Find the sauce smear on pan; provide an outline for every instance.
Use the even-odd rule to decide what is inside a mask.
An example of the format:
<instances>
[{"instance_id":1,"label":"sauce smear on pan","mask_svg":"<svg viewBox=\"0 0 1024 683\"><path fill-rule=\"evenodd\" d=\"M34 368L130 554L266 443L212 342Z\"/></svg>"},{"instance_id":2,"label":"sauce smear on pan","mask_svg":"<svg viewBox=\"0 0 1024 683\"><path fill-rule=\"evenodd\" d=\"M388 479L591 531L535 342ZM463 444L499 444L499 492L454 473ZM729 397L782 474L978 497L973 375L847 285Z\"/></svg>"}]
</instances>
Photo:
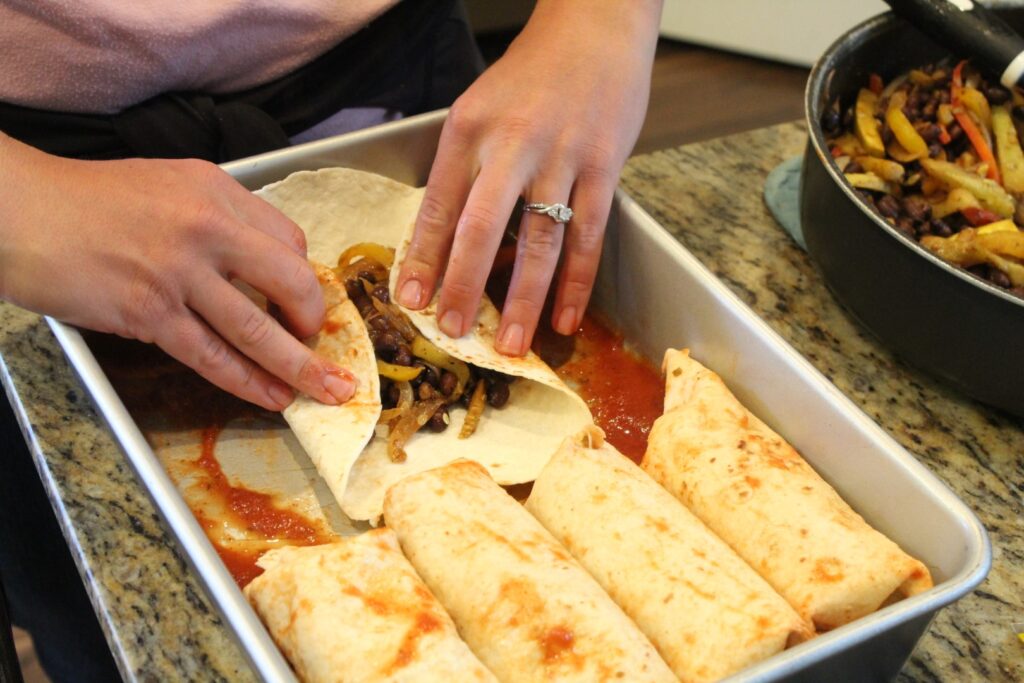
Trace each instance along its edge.
<instances>
[{"instance_id":1,"label":"sauce smear on pan","mask_svg":"<svg viewBox=\"0 0 1024 683\"><path fill-rule=\"evenodd\" d=\"M584 398L591 410L596 424L605 431L608 441L627 457L638 463L642 460L647 444L647 439L653 423L663 412L664 384L660 372L648 361L626 347L622 335L615 332L597 317L587 314L577 334L572 340L574 347L569 360L556 367L556 373ZM546 335L541 345L550 343ZM546 347L543 352L537 351L543 356L549 351Z\"/></svg>"}]
</instances>

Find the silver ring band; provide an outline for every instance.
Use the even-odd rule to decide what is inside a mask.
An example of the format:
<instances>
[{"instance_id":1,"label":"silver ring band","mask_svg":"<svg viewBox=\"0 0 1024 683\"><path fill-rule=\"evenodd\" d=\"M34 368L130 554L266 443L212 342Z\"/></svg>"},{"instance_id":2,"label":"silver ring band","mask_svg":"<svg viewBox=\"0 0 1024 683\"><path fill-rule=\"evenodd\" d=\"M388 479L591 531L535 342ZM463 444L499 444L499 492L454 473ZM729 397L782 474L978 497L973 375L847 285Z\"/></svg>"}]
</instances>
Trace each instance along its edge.
<instances>
[{"instance_id":1,"label":"silver ring band","mask_svg":"<svg viewBox=\"0 0 1024 683\"><path fill-rule=\"evenodd\" d=\"M557 223L567 223L572 219L574 212L567 205L560 203L551 204L537 203L528 203L522 208L527 212L542 214L546 215Z\"/></svg>"}]
</instances>

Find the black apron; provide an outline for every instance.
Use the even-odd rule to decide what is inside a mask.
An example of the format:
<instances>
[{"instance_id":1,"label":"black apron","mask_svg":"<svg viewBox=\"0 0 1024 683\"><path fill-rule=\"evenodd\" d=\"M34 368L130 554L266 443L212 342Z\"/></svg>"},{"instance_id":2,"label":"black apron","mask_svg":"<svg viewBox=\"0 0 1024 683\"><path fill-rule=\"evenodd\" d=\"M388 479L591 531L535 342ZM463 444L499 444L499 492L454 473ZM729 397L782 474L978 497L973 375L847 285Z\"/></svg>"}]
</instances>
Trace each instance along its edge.
<instances>
[{"instance_id":1,"label":"black apron","mask_svg":"<svg viewBox=\"0 0 1024 683\"><path fill-rule=\"evenodd\" d=\"M201 158L218 163L285 147L291 138L344 109L356 107L379 107L411 115L447 106L482 72L483 64L460 3L455 0L405 0L308 65L269 83L225 96L196 92L173 92L162 94L110 116L45 111L0 102L0 131L53 155L86 159L111 159L131 157L172 158Z\"/></svg>"}]
</instances>

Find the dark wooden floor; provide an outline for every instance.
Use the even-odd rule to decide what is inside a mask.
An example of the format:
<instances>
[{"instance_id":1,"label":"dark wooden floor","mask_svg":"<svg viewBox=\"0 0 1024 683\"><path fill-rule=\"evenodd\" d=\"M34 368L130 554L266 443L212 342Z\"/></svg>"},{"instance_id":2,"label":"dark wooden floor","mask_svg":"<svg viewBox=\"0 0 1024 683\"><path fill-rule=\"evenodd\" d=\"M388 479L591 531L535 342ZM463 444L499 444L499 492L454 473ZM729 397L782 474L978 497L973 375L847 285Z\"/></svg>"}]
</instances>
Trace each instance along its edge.
<instances>
[{"instance_id":1,"label":"dark wooden floor","mask_svg":"<svg viewBox=\"0 0 1024 683\"><path fill-rule=\"evenodd\" d=\"M800 118L803 111L802 98L808 70L663 39L659 44L653 69L652 88L647 117L636 147L636 154L711 138Z\"/></svg>"},{"instance_id":2,"label":"dark wooden floor","mask_svg":"<svg viewBox=\"0 0 1024 683\"><path fill-rule=\"evenodd\" d=\"M646 120L634 152L643 153L783 122L801 117L803 91L809 70L664 39L659 42L653 71L651 96ZM503 53L515 33L502 32L480 36L479 40L486 62L491 63Z\"/></svg>"}]
</instances>

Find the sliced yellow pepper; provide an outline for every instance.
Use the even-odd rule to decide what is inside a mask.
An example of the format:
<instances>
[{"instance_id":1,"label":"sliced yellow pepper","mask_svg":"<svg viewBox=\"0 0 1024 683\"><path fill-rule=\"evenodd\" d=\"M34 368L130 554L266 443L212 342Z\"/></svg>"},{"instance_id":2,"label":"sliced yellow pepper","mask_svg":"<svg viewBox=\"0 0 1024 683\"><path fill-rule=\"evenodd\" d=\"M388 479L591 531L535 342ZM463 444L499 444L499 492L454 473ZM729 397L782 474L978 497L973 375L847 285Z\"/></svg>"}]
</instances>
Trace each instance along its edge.
<instances>
[{"instance_id":1,"label":"sliced yellow pepper","mask_svg":"<svg viewBox=\"0 0 1024 683\"><path fill-rule=\"evenodd\" d=\"M1018 136L1009 108L1004 105L993 107L991 117L999 168L1004 188L1010 193L1024 193L1024 156Z\"/></svg>"},{"instance_id":2,"label":"sliced yellow pepper","mask_svg":"<svg viewBox=\"0 0 1024 683\"><path fill-rule=\"evenodd\" d=\"M977 228L977 235L983 235L1001 232L1017 232L1018 229L1014 222L1010 219L1006 219L984 225Z\"/></svg>"},{"instance_id":3,"label":"sliced yellow pepper","mask_svg":"<svg viewBox=\"0 0 1024 683\"><path fill-rule=\"evenodd\" d=\"M972 112L982 124L991 130L992 126L992 112L989 103L983 94L978 90L970 86L964 86L960 93L960 101L967 110Z\"/></svg>"},{"instance_id":4,"label":"sliced yellow pepper","mask_svg":"<svg viewBox=\"0 0 1024 683\"><path fill-rule=\"evenodd\" d=\"M921 165L928 174L950 187L961 187L967 190L979 200L983 207L1003 217L1009 217L1013 215L1015 210L1015 203L1012 197L997 183L992 180L980 177L951 163L933 159L924 158L920 160Z\"/></svg>"},{"instance_id":5,"label":"sliced yellow pepper","mask_svg":"<svg viewBox=\"0 0 1024 683\"><path fill-rule=\"evenodd\" d=\"M865 170L876 175L886 181L899 183L903 181L905 174L905 169L901 164L895 161L865 155L854 158Z\"/></svg>"},{"instance_id":6,"label":"sliced yellow pepper","mask_svg":"<svg viewBox=\"0 0 1024 683\"><path fill-rule=\"evenodd\" d=\"M918 133L902 110L906 100L906 93L901 91L892 95L885 117L890 129L903 148L913 155L919 157L928 156L928 145L922 136Z\"/></svg>"},{"instance_id":7,"label":"sliced yellow pepper","mask_svg":"<svg viewBox=\"0 0 1024 683\"><path fill-rule=\"evenodd\" d=\"M379 375L398 382L407 382L417 377L424 369L418 366L407 366L399 365L387 362L381 360L377 360L377 370Z\"/></svg>"},{"instance_id":8,"label":"sliced yellow pepper","mask_svg":"<svg viewBox=\"0 0 1024 683\"><path fill-rule=\"evenodd\" d=\"M883 192L889 194L893 194L893 188L891 184L878 176L870 172L868 173L850 173L844 174L847 180L854 188Z\"/></svg>"},{"instance_id":9,"label":"sliced yellow pepper","mask_svg":"<svg viewBox=\"0 0 1024 683\"><path fill-rule=\"evenodd\" d=\"M469 366L464 362L455 358L431 342L421 335L417 335L411 346L412 354L433 365L447 370L455 374L457 379L457 386L449 400L455 400L461 395L470 378Z\"/></svg>"},{"instance_id":10,"label":"sliced yellow pepper","mask_svg":"<svg viewBox=\"0 0 1024 683\"><path fill-rule=\"evenodd\" d=\"M367 258L377 262L390 269L394 259L394 249L375 243L367 242L355 244L349 247L339 256L338 263L338 268L343 268L353 262L358 258Z\"/></svg>"},{"instance_id":11,"label":"sliced yellow pepper","mask_svg":"<svg viewBox=\"0 0 1024 683\"><path fill-rule=\"evenodd\" d=\"M869 154L873 156L882 157L885 153L885 148L881 137L879 124L875 116L875 112L878 100L878 96L870 90L862 88L858 94L855 106L855 129L857 136Z\"/></svg>"}]
</instances>

